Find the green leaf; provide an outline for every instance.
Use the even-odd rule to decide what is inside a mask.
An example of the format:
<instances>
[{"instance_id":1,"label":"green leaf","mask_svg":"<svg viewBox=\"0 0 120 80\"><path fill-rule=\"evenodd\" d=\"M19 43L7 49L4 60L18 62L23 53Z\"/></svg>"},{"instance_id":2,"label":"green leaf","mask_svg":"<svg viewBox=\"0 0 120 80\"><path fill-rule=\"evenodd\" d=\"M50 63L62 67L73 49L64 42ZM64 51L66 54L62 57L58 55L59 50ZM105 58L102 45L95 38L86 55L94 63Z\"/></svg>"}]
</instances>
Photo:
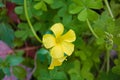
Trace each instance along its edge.
<instances>
[{"instance_id":1,"label":"green leaf","mask_svg":"<svg viewBox=\"0 0 120 80\"><path fill-rule=\"evenodd\" d=\"M94 21L92 20L97 20L98 18L98 14L94 11L90 9L86 9L86 8L82 10L78 15L78 19L81 21L86 21L88 19Z\"/></svg>"},{"instance_id":2,"label":"green leaf","mask_svg":"<svg viewBox=\"0 0 120 80\"><path fill-rule=\"evenodd\" d=\"M43 9L41 10L47 11L47 7L45 3L42 1L40 1L40 2L34 5L34 8L38 10L39 9Z\"/></svg>"},{"instance_id":3,"label":"green leaf","mask_svg":"<svg viewBox=\"0 0 120 80\"><path fill-rule=\"evenodd\" d=\"M75 60L73 65L74 67L69 70L68 73L70 76L70 80L83 80L85 79L81 76L80 69L80 62L77 60Z\"/></svg>"},{"instance_id":4,"label":"green leaf","mask_svg":"<svg viewBox=\"0 0 120 80\"><path fill-rule=\"evenodd\" d=\"M102 38L97 39L96 42L98 45L104 44L105 41L104 38L100 37Z\"/></svg>"},{"instance_id":5,"label":"green leaf","mask_svg":"<svg viewBox=\"0 0 120 80\"><path fill-rule=\"evenodd\" d=\"M37 9L37 10L42 8L43 2L42 1L34 5L34 8Z\"/></svg>"},{"instance_id":6,"label":"green leaf","mask_svg":"<svg viewBox=\"0 0 120 80\"><path fill-rule=\"evenodd\" d=\"M99 9L103 7L102 0L88 0L90 1L86 1L88 2L87 6L90 8L95 9Z\"/></svg>"},{"instance_id":7,"label":"green leaf","mask_svg":"<svg viewBox=\"0 0 120 80\"><path fill-rule=\"evenodd\" d=\"M2 69L4 73L8 76L12 75L11 74L10 69L11 68L5 67Z\"/></svg>"},{"instance_id":8,"label":"green leaf","mask_svg":"<svg viewBox=\"0 0 120 80\"><path fill-rule=\"evenodd\" d=\"M54 0L53 4L51 4L51 8L53 9L57 9L63 7L64 6L64 2L61 0Z\"/></svg>"},{"instance_id":9,"label":"green leaf","mask_svg":"<svg viewBox=\"0 0 120 80\"><path fill-rule=\"evenodd\" d=\"M99 76L98 75L98 80L119 80L120 78L120 76L113 73L111 72L113 71L109 71L109 73L107 75L106 72L101 72Z\"/></svg>"},{"instance_id":10,"label":"green leaf","mask_svg":"<svg viewBox=\"0 0 120 80\"><path fill-rule=\"evenodd\" d=\"M9 46L13 46L14 34L13 30L12 30L10 25L5 23L0 23L0 40L2 40L6 42Z\"/></svg>"},{"instance_id":11,"label":"green leaf","mask_svg":"<svg viewBox=\"0 0 120 80\"><path fill-rule=\"evenodd\" d=\"M39 60L44 62L46 58L46 55L50 52L44 48L41 48L41 49L37 51L37 57Z\"/></svg>"},{"instance_id":12,"label":"green leaf","mask_svg":"<svg viewBox=\"0 0 120 80\"><path fill-rule=\"evenodd\" d=\"M87 9L85 9L81 11L78 15L78 20L82 21L86 21L87 19L87 14L88 16Z\"/></svg>"},{"instance_id":13,"label":"green leaf","mask_svg":"<svg viewBox=\"0 0 120 80\"><path fill-rule=\"evenodd\" d=\"M117 1L112 0L111 2L110 0L110 4L112 12L114 15L114 17L118 17L116 16L120 14L119 7L120 9L120 2L119 4L120 1L119 0ZM119 24L118 22L117 24ZM118 3L118 1L119 1L119 2Z\"/></svg>"},{"instance_id":14,"label":"green leaf","mask_svg":"<svg viewBox=\"0 0 120 80\"><path fill-rule=\"evenodd\" d=\"M80 57L80 59L84 61L85 60L87 59L87 55L86 57L85 52L81 51L76 51L75 54L76 56Z\"/></svg>"},{"instance_id":15,"label":"green leaf","mask_svg":"<svg viewBox=\"0 0 120 80\"><path fill-rule=\"evenodd\" d=\"M26 75L26 73L27 73L25 69L19 66L14 66L13 69L13 74L19 79L23 79L21 80L25 79Z\"/></svg>"},{"instance_id":16,"label":"green leaf","mask_svg":"<svg viewBox=\"0 0 120 80\"><path fill-rule=\"evenodd\" d=\"M24 13L23 6L17 6L19 7L15 7L15 10L16 14L20 14L19 15Z\"/></svg>"},{"instance_id":17,"label":"green leaf","mask_svg":"<svg viewBox=\"0 0 120 80\"><path fill-rule=\"evenodd\" d=\"M42 9L43 11L47 11L47 6L43 1L42 5Z\"/></svg>"},{"instance_id":18,"label":"green leaf","mask_svg":"<svg viewBox=\"0 0 120 80\"><path fill-rule=\"evenodd\" d=\"M92 57L93 61L96 63L100 63L100 61L99 54L94 54ZM99 52L98 51L98 53L99 53Z\"/></svg>"},{"instance_id":19,"label":"green leaf","mask_svg":"<svg viewBox=\"0 0 120 80\"><path fill-rule=\"evenodd\" d=\"M29 27L30 26L26 23L20 22L22 23L18 24L18 28L22 30L28 29Z\"/></svg>"},{"instance_id":20,"label":"green leaf","mask_svg":"<svg viewBox=\"0 0 120 80\"><path fill-rule=\"evenodd\" d=\"M83 3L84 0L79 1L81 0L73 0L74 3L80 6L81 6L85 5Z\"/></svg>"},{"instance_id":21,"label":"green leaf","mask_svg":"<svg viewBox=\"0 0 120 80\"><path fill-rule=\"evenodd\" d=\"M112 19L107 12L103 12L102 14L97 21L95 21L94 25L93 25L95 33L100 37L103 37L104 39L105 33L105 32L112 33L110 34L115 34L116 30L115 32L115 23Z\"/></svg>"},{"instance_id":22,"label":"green leaf","mask_svg":"<svg viewBox=\"0 0 120 80\"><path fill-rule=\"evenodd\" d=\"M47 30L45 34L50 34L54 35L53 31L52 30L48 30L48 32Z\"/></svg>"},{"instance_id":23,"label":"green leaf","mask_svg":"<svg viewBox=\"0 0 120 80\"><path fill-rule=\"evenodd\" d=\"M1 1L0 4L0 8L5 7L5 6Z\"/></svg>"},{"instance_id":24,"label":"green leaf","mask_svg":"<svg viewBox=\"0 0 120 80\"><path fill-rule=\"evenodd\" d=\"M48 49L42 48L41 49L37 51L37 55L45 55L49 53L49 51L47 50Z\"/></svg>"},{"instance_id":25,"label":"green leaf","mask_svg":"<svg viewBox=\"0 0 120 80\"><path fill-rule=\"evenodd\" d=\"M69 22L73 21L72 20L72 16L68 13L67 6L63 7L58 11L58 16L61 17L62 17L62 21L64 25L64 26L68 26Z\"/></svg>"},{"instance_id":26,"label":"green leaf","mask_svg":"<svg viewBox=\"0 0 120 80\"><path fill-rule=\"evenodd\" d=\"M120 65L118 65L114 67L112 69L113 74L114 73L120 75Z\"/></svg>"},{"instance_id":27,"label":"green leaf","mask_svg":"<svg viewBox=\"0 0 120 80\"><path fill-rule=\"evenodd\" d=\"M11 2L22 5L24 2L24 0L11 0Z\"/></svg>"},{"instance_id":28,"label":"green leaf","mask_svg":"<svg viewBox=\"0 0 120 80\"><path fill-rule=\"evenodd\" d=\"M97 15L99 14L94 11L90 9L87 10L88 15L87 16L89 20L93 21L97 20L99 15Z\"/></svg>"},{"instance_id":29,"label":"green leaf","mask_svg":"<svg viewBox=\"0 0 120 80\"><path fill-rule=\"evenodd\" d=\"M16 30L15 35L17 38L21 38L26 37L23 35L26 35L26 32L24 31L17 31ZM28 37L24 38L26 39Z\"/></svg>"},{"instance_id":30,"label":"green leaf","mask_svg":"<svg viewBox=\"0 0 120 80\"><path fill-rule=\"evenodd\" d=\"M16 30L15 35L17 38L21 38L22 41L24 41L28 38L29 34L24 31L17 31Z\"/></svg>"},{"instance_id":31,"label":"green leaf","mask_svg":"<svg viewBox=\"0 0 120 80\"><path fill-rule=\"evenodd\" d=\"M83 76L82 78L81 76L82 75L80 75L73 70L72 70L69 72L70 76L71 79L69 80L84 80Z\"/></svg>"},{"instance_id":32,"label":"green leaf","mask_svg":"<svg viewBox=\"0 0 120 80\"><path fill-rule=\"evenodd\" d=\"M83 66L81 71L84 73L89 72L91 68L93 65L93 64L92 60L88 59L87 60L83 62ZM85 76L85 75L84 74L84 76Z\"/></svg>"},{"instance_id":33,"label":"green leaf","mask_svg":"<svg viewBox=\"0 0 120 80\"><path fill-rule=\"evenodd\" d=\"M43 0L48 4L52 4L53 2L53 0Z\"/></svg>"},{"instance_id":34,"label":"green leaf","mask_svg":"<svg viewBox=\"0 0 120 80\"><path fill-rule=\"evenodd\" d=\"M48 80L52 78L50 77L48 67L47 62L42 63L38 61L37 63L37 67L35 72L34 75L37 79L38 80Z\"/></svg>"},{"instance_id":35,"label":"green leaf","mask_svg":"<svg viewBox=\"0 0 120 80\"><path fill-rule=\"evenodd\" d=\"M67 77L64 71L58 71L55 69L51 71L50 72L50 76L52 79L53 80L67 80Z\"/></svg>"},{"instance_id":36,"label":"green leaf","mask_svg":"<svg viewBox=\"0 0 120 80\"><path fill-rule=\"evenodd\" d=\"M49 27L48 27L46 23L44 24L45 23L40 23L38 22L34 24L34 27L36 31L39 31L43 36L45 34ZM50 32L51 34L51 31L48 31L48 34ZM42 14L42 16L43 16L43 15Z\"/></svg>"},{"instance_id":37,"label":"green leaf","mask_svg":"<svg viewBox=\"0 0 120 80\"><path fill-rule=\"evenodd\" d=\"M81 7L75 4L71 4L69 7L69 13L71 14L75 14L79 12L84 8L82 7Z\"/></svg>"},{"instance_id":38,"label":"green leaf","mask_svg":"<svg viewBox=\"0 0 120 80\"><path fill-rule=\"evenodd\" d=\"M94 79L94 75L91 73L90 72L91 68L93 64L91 60L87 59L87 60L83 62L83 65L81 70L81 74L83 78L89 80L93 80Z\"/></svg>"},{"instance_id":39,"label":"green leaf","mask_svg":"<svg viewBox=\"0 0 120 80\"><path fill-rule=\"evenodd\" d=\"M93 21L93 20L96 20L98 18L98 14L94 11L90 9L99 9L102 8L102 1L101 0L89 0L89 1L88 0L81 0L80 2L79 0L73 0L74 3L73 3L70 5L70 8L69 11L71 14L75 14L78 13L80 11L80 13L78 14L78 20L80 20L80 21L86 21L86 19L89 19ZM75 4L74 4L75 3Z\"/></svg>"},{"instance_id":40,"label":"green leaf","mask_svg":"<svg viewBox=\"0 0 120 80\"><path fill-rule=\"evenodd\" d=\"M63 21L62 21L65 26L68 26L72 20L72 16L68 14L65 14L63 17Z\"/></svg>"},{"instance_id":41,"label":"green leaf","mask_svg":"<svg viewBox=\"0 0 120 80\"><path fill-rule=\"evenodd\" d=\"M15 66L20 64L24 59L22 57L14 55L11 55L7 56L6 60L9 62L10 66Z\"/></svg>"},{"instance_id":42,"label":"green leaf","mask_svg":"<svg viewBox=\"0 0 120 80\"><path fill-rule=\"evenodd\" d=\"M119 59L115 59L114 61L115 65L120 65L120 63Z\"/></svg>"},{"instance_id":43,"label":"green leaf","mask_svg":"<svg viewBox=\"0 0 120 80\"><path fill-rule=\"evenodd\" d=\"M18 26L19 29L15 31L15 35L16 37L21 39L23 41L27 39L29 37L33 37L34 36L30 28L29 29L29 25L26 23L20 23Z\"/></svg>"},{"instance_id":44,"label":"green leaf","mask_svg":"<svg viewBox=\"0 0 120 80\"><path fill-rule=\"evenodd\" d=\"M3 79L5 75L2 69L0 69L0 80L2 80Z\"/></svg>"},{"instance_id":45,"label":"green leaf","mask_svg":"<svg viewBox=\"0 0 120 80\"><path fill-rule=\"evenodd\" d=\"M30 11L32 11L32 15L35 16L37 16L37 19L41 19L40 18L39 15L40 17L43 13L43 11L41 10L37 10L34 8ZM38 28L39 28L39 27L38 26Z\"/></svg>"},{"instance_id":46,"label":"green leaf","mask_svg":"<svg viewBox=\"0 0 120 80\"><path fill-rule=\"evenodd\" d=\"M37 77L38 80L47 80L51 79L50 74L49 76L48 70L41 67L43 69L38 68L41 70L36 71Z\"/></svg>"},{"instance_id":47,"label":"green leaf","mask_svg":"<svg viewBox=\"0 0 120 80\"><path fill-rule=\"evenodd\" d=\"M92 73L88 72L84 73L81 73L84 75L84 79L89 80L94 80L94 75Z\"/></svg>"}]
</instances>

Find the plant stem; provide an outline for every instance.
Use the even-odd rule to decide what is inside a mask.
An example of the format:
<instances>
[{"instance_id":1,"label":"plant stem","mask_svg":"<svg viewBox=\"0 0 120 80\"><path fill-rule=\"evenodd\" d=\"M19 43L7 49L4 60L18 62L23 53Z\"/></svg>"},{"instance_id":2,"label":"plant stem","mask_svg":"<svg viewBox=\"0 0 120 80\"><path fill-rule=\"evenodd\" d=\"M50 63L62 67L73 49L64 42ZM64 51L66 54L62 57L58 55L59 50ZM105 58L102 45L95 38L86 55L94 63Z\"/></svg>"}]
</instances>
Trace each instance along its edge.
<instances>
[{"instance_id":1,"label":"plant stem","mask_svg":"<svg viewBox=\"0 0 120 80\"><path fill-rule=\"evenodd\" d=\"M109 5L107 0L104 0L104 1L106 5L110 15L113 19L113 21L115 21L112 11Z\"/></svg>"},{"instance_id":2,"label":"plant stem","mask_svg":"<svg viewBox=\"0 0 120 80\"><path fill-rule=\"evenodd\" d=\"M104 60L99 72L99 73L103 71L105 67L106 61L106 57L104 57Z\"/></svg>"},{"instance_id":3,"label":"plant stem","mask_svg":"<svg viewBox=\"0 0 120 80\"><path fill-rule=\"evenodd\" d=\"M29 76L31 77L29 79L33 78L32 77L32 76L36 70L37 68L37 54L35 54L34 61L34 67Z\"/></svg>"},{"instance_id":4,"label":"plant stem","mask_svg":"<svg viewBox=\"0 0 120 80\"><path fill-rule=\"evenodd\" d=\"M92 28L92 27L88 19L87 18L87 23L90 30L94 36L98 39L99 38Z\"/></svg>"},{"instance_id":5,"label":"plant stem","mask_svg":"<svg viewBox=\"0 0 120 80\"><path fill-rule=\"evenodd\" d=\"M41 39L39 38L35 31L29 18L27 7L27 0L24 0L24 9L26 18L31 30L33 33L33 34L37 40L41 43L42 43Z\"/></svg>"},{"instance_id":6,"label":"plant stem","mask_svg":"<svg viewBox=\"0 0 120 80\"><path fill-rule=\"evenodd\" d=\"M109 49L107 49L106 54L107 63L106 70L108 71L106 71L108 74L110 67L110 56Z\"/></svg>"}]
</instances>

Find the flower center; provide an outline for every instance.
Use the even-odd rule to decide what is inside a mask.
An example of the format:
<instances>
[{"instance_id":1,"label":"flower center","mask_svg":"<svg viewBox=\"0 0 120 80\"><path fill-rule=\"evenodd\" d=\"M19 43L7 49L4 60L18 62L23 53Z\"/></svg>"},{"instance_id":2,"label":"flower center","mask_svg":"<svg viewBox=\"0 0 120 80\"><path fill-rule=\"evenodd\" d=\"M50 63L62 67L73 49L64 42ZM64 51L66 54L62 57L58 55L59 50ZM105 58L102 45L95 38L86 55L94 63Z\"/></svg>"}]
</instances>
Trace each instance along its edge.
<instances>
[{"instance_id":1,"label":"flower center","mask_svg":"<svg viewBox=\"0 0 120 80\"><path fill-rule=\"evenodd\" d=\"M57 37L56 39L56 43L59 44L63 41L62 40L61 37Z\"/></svg>"}]
</instances>

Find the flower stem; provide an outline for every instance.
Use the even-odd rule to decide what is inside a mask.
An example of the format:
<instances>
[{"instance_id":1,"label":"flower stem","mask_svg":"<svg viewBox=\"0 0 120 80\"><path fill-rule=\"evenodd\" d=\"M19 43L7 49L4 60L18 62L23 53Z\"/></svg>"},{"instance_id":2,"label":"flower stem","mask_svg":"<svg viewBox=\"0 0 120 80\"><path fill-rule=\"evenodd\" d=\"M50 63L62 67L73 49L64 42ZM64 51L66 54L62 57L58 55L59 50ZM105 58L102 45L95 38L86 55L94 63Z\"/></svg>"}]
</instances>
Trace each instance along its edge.
<instances>
[{"instance_id":1,"label":"flower stem","mask_svg":"<svg viewBox=\"0 0 120 80\"><path fill-rule=\"evenodd\" d=\"M109 5L107 0L104 0L104 1L106 5L110 15L113 19L113 21L115 21L112 11Z\"/></svg>"},{"instance_id":2,"label":"flower stem","mask_svg":"<svg viewBox=\"0 0 120 80\"><path fill-rule=\"evenodd\" d=\"M99 38L92 28L92 27L88 19L87 18L87 23L90 30L94 36L98 39Z\"/></svg>"},{"instance_id":3,"label":"flower stem","mask_svg":"<svg viewBox=\"0 0 120 80\"><path fill-rule=\"evenodd\" d=\"M42 43L41 39L39 38L35 31L29 18L27 7L27 0L24 0L24 6L25 16L29 25L32 32L36 39L41 43Z\"/></svg>"},{"instance_id":4,"label":"flower stem","mask_svg":"<svg viewBox=\"0 0 120 80\"><path fill-rule=\"evenodd\" d=\"M109 51L110 51L106 46L106 58L107 62L106 65L107 63L106 67L106 71L108 74L110 67L110 55Z\"/></svg>"}]
</instances>

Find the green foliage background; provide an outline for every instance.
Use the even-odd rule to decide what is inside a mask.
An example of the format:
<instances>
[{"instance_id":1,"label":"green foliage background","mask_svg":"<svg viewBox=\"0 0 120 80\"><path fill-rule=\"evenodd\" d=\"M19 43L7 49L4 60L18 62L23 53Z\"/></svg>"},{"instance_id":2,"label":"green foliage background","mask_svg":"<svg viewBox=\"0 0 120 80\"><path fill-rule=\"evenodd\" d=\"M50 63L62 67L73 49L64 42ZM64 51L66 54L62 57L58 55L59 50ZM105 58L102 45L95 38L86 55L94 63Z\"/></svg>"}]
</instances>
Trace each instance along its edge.
<instances>
[{"instance_id":1,"label":"green foliage background","mask_svg":"<svg viewBox=\"0 0 120 80\"><path fill-rule=\"evenodd\" d=\"M74 41L75 46L75 50L71 57L68 58L67 61L64 61L63 65L55 68L54 70L48 70L48 67L50 63L50 58L49 51L48 51L44 48L39 48L36 53L37 57L36 64L37 62L35 73L31 76L33 76L33 80L119 80L120 78L120 0L108 0L108 2L110 6L113 13L114 17L111 17L107 7L105 3L106 0L27 0L27 3L28 13L33 26L36 32L40 38L47 32L49 32L49 28L55 23L60 22L61 24L62 22L65 27L65 31L69 31L67 30L72 29L75 31L77 38L75 42ZM21 22L17 24L13 22L9 22L9 17L5 15L7 15L5 7L4 9L5 3L5 1L1 1L0 4L0 40L2 40L8 44L8 45L14 49L20 48L25 44L23 43L27 42L31 45L38 46L42 46L35 38L30 28L25 16L24 9L24 1L22 0L7 0L16 4L14 11L18 16ZM2 80L3 76L1 75L10 75L10 66L13 66L13 72L16 77L22 80L26 75L26 73L24 69L17 65L19 64L23 64L29 67L34 68L34 59L32 59L28 57L23 57L23 52L18 51L15 55L10 55L4 60L0 60L0 77ZM94 32L94 33L90 31L89 25L91 26ZM110 64L108 65L108 61L110 61ZM97 37L93 34L96 33Z\"/></svg>"}]
</instances>

